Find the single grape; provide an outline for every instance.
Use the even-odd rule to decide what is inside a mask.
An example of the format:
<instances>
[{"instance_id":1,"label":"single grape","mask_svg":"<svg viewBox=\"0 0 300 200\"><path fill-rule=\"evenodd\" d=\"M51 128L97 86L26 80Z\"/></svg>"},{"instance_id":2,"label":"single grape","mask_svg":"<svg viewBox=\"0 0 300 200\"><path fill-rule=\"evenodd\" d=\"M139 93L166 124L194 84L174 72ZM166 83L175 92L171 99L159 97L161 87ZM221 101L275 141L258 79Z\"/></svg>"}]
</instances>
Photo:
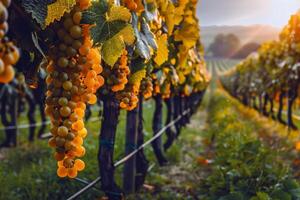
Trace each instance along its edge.
<instances>
[{"instance_id":1,"label":"single grape","mask_svg":"<svg viewBox=\"0 0 300 200\"><path fill-rule=\"evenodd\" d=\"M72 89L72 85L73 86L71 81L66 81L63 83L63 87L65 90L69 90L68 91Z\"/></svg>"},{"instance_id":2,"label":"single grape","mask_svg":"<svg viewBox=\"0 0 300 200\"><path fill-rule=\"evenodd\" d=\"M63 23L65 29L68 30L74 25L73 22L73 20L69 17L65 18L65 19Z\"/></svg>"},{"instance_id":3,"label":"single grape","mask_svg":"<svg viewBox=\"0 0 300 200\"><path fill-rule=\"evenodd\" d=\"M82 30L80 26L79 25L75 25L71 27L70 32L71 37L75 39L78 39L82 37Z\"/></svg>"},{"instance_id":4,"label":"single grape","mask_svg":"<svg viewBox=\"0 0 300 200\"><path fill-rule=\"evenodd\" d=\"M71 113L71 109L67 106L64 106L60 108L60 115L64 117L68 117Z\"/></svg>"},{"instance_id":5,"label":"single grape","mask_svg":"<svg viewBox=\"0 0 300 200\"><path fill-rule=\"evenodd\" d=\"M75 12L72 18L74 23L75 24L79 25L82 18L82 12L78 11L76 12Z\"/></svg>"},{"instance_id":6,"label":"single grape","mask_svg":"<svg viewBox=\"0 0 300 200\"><path fill-rule=\"evenodd\" d=\"M57 131L58 135L62 137L66 137L66 136L68 133L68 128L64 126L59 126L61 127L58 127Z\"/></svg>"},{"instance_id":7,"label":"single grape","mask_svg":"<svg viewBox=\"0 0 300 200\"><path fill-rule=\"evenodd\" d=\"M59 98L58 102L60 106L67 106L68 104L68 99L64 97L60 97L62 98Z\"/></svg>"},{"instance_id":8,"label":"single grape","mask_svg":"<svg viewBox=\"0 0 300 200\"><path fill-rule=\"evenodd\" d=\"M67 58L63 57L60 57L58 60L57 65L58 63L58 66L63 68L68 66L69 62Z\"/></svg>"}]
</instances>

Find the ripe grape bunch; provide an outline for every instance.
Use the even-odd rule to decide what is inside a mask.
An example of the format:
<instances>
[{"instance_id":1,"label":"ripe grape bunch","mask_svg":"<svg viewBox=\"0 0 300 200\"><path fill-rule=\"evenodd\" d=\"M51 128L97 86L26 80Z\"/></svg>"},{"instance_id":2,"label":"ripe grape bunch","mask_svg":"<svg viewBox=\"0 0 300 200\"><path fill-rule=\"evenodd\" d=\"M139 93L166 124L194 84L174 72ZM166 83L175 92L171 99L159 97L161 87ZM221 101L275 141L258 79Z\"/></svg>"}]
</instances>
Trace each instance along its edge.
<instances>
[{"instance_id":1,"label":"ripe grape bunch","mask_svg":"<svg viewBox=\"0 0 300 200\"><path fill-rule=\"evenodd\" d=\"M7 8L10 6L11 0L0 0L0 83L7 83L11 81L14 77L15 73L13 66L14 65L16 64L20 57L18 48L6 37L6 35L8 31L9 26L7 22L8 18L8 12Z\"/></svg>"},{"instance_id":2,"label":"ripe grape bunch","mask_svg":"<svg viewBox=\"0 0 300 200\"><path fill-rule=\"evenodd\" d=\"M125 89L125 86L128 82L128 75L130 74L130 70L127 63L128 58L127 57L127 52L128 51L124 50L119 60L119 63L115 65L114 66L112 69L106 68L105 69L103 73L104 77L106 78L107 82L106 82L109 88L107 88L113 92L116 92L121 91Z\"/></svg>"},{"instance_id":3,"label":"ripe grape bunch","mask_svg":"<svg viewBox=\"0 0 300 200\"><path fill-rule=\"evenodd\" d=\"M153 86L151 77L147 76L149 77L146 77L142 80L141 85L141 89L143 96L145 99L149 99L152 95L153 90Z\"/></svg>"},{"instance_id":4,"label":"ripe grape bunch","mask_svg":"<svg viewBox=\"0 0 300 200\"><path fill-rule=\"evenodd\" d=\"M136 0L125 0L124 3L127 8L132 11L136 11L136 10L138 6L136 2L134 1Z\"/></svg>"},{"instance_id":5,"label":"ripe grape bunch","mask_svg":"<svg viewBox=\"0 0 300 200\"><path fill-rule=\"evenodd\" d=\"M141 87L137 84L127 84L125 90L122 91L116 94L118 95L116 96L120 103L120 108L124 109L128 111L130 111L137 107L138 103L138 95L140 88Z\"/></svg>"},{"instance_id":6,"label":"ripe grape bunch","mask_svg":"<svg viewBox=\"0 0 300 200\"><path fill-rule=\"evenodd\" d=\"M152 74L151 76L153 85L153 93L152 91L153 95L154 96L155 96L161 93L160 84L158 79L157 78L156 74Z\"/></svg>"},{"instance_id":7,"label":"ripe grape bunch","mask_svg":"<svg viewBox=\"0 0 300 200\"><path fill-rule=\"evenodd\" d=\"M162 96L162 98L165 99L169 99L171 95L171 85L170 83L165 81L162 87L162 92L161 90Z\"/></svg>"},{"instance_id":8,"label":"ripe grape bunch","mask_svg":"<svg viewBox=\"0 0 300 200\"><path fill-rule=\"evenodd\" d=\"M68 177L73 178L77 176L77 171L83 170L85 166L84 162L77 158L85 155L85 149L83 146L83 140L87 134L87 129L85 128L83 119L85 114L86 103L93 104L97 102L96 92L104 83L103 77L99 75L102 71L100 51L92 48L92 42L89 35L89 26L81 23L82 11L88 7L90 2L81 0L76 5L70 13L66 13L59 22L53 23L53 29L57 34L57 43L50 47L49 55L51 62L47 67L48 75L46 79L47 84L46 103L45 113L50 116L52 124L51 133L53 137L49 141L49 145L55 149L55 158L58 162L57 176L62 177Z\"/></svg>"}]
</instances>

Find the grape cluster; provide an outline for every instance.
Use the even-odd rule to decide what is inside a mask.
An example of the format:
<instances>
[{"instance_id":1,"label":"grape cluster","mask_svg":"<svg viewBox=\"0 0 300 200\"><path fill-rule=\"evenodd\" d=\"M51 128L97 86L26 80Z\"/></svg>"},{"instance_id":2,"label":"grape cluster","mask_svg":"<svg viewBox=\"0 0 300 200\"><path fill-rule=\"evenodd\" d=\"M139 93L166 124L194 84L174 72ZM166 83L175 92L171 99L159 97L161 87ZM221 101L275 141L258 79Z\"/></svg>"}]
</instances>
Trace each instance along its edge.
<instances>
[{"instance_id":1,"label":"grape cluster","mask_svg":"<svg viewBox=\"0 0 300 200\"><path fill-rule=\"evenodd\" d=\"M153 95L154 96L155 96L161 93L160 84L158 79L157 78L156 74L152 74L151 76L153 85L153 93L152 91Z\"/></svg>"},{"instance_id":2,"label":"grape cluster","mask_svg":"<svg viewBox=\"0 0 300 200\"><path fill-rule=\"evenodd\" d=\"M171 92L171 84L167 82L163 82L165 83L162 85L161 94L163 99L167 99L170 98Z\"/></svg>"},{"instance_id":3,"label":"grape cluster","mask_svg":"<svg viewBox=\"0 0 300 200\"><path fill-rule=\"evenodd\" d=\"M146 77L142 80L141 85L141 89L143 96L146 99L150 99L148 98L152 97L153 90L153 86L151 77Z\"/></svg>"},{"instance_id":4,"label":"grape cluster","mask_svg":"<svg viewBox=\"0 0 300 200\"><path fill-rule=\"evenodd\" d=\"M47 67L48 75L46 79L47 84L46 105L45 112L50 117L52 126L50 131L53 137L49 141L49 145L56 149L55 158L58 162L58 168L57 173L59 177L68 177L73 178L77 176L77 171L83 170L85 166L84 162L76 157L82 157L85 153L85 149L83 146L83 140L87 134L87 129L85 128L83 119L85 114L86 103L94 104L98 101L95 93L104 83L103 77L99 75L102 71L100 51L92 48L92 43L89 32L89 26L81 23L82 11L88 7L90 1L78 1L77 4L70 13L66 13L61 20L53 25L54 32L57 32L57 43L50 47L49 55L51 62Z\"/></svg>"},{"instance_id":5,"label":"grape cluster","mask_svg":"<svg viewBox=\"0 0 300 200\"><path fill-rule=\"evenodd\" d=\"M127 84L125 90L118 92L116 96L120 103L120 108L125 110L130 111L137 107L138 103L138 95L140 87L140 85L138 84Z\"/></svg>"},{"instance_id":6,"label":"grape cluster","mask_svg":"<svg viewBox=\"0 0 300 200\"><path fill-rule=\"evenodd\" d=\"M109 88L112 92L117 92L121 91L125 89L125 86L128 82L128 76L130 73L130 69L129 69L127 61L128 61L127 55L127 51L125 50L124 50L119 61L119 63L114 66L112 70L106 67L103 73L103 76L106 77L106 82Z\"/></svg>"},{"instance_id":7,"label":"grape cluster","mask_svg":"<svg viewBox=\"0 0 300 200\"><path fill-rule=\"evenodd\" d=\"M191 92L192 92L191 89L188 84L185 84L183 88L182 96L190 96Z\"/></svg>"},{"instance_id":8,"label":"grape cluster","mask_svg":"<svg viewBox=\"0 0 300 200\"><path fill-rule=\"evenodd\" d=\"M133 0L124 0L124 3L127 8L132 11L134 11L138 8L138 4Z\"/></svg>"},{"instance_id":9,"label":"grape cluster","mask_svg":"<svg viewBox=\"0 0 300 200\"><path fill-rule=\"evenodd\" d=\"M106 82L107 90L111 90L110 91L115 93L116 97L120 104L120 108L122 109L131 110L135 108L137 106L138 102L138 96L140 85L128 83L128 78L130 74L130 69L128 65L128 54L127 50L124 50L119 60L118 64L114 65L115 66L111 69L109 68L105 68L103 72L103 76L106 78Z\"/></svg>"},{"instance_id":10,"label":"grape cluster","mask_svg":"<svg viewBox=\"0 0 300 200\"><path fill-rule=\"evenodd\" d=\"M10 0L0 0L0 83L7 83L11 81L14 77L15 73L13 66L14 65L16 64L19 59L20 56L18 48L5 36L7 34L9 26L7 22L8 18L8 12L7 8L8 8L11 2Z\"/></svg>"}]
</instances>

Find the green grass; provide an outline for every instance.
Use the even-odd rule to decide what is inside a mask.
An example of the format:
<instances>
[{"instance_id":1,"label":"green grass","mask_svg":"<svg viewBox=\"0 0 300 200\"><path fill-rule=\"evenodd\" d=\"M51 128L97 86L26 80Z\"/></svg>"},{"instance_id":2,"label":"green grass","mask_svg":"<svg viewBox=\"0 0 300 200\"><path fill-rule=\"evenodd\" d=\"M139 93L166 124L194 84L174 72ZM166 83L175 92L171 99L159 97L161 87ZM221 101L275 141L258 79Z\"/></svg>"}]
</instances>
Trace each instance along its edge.
<instances>
[{"instance_id":1,"label":"green grass","mask_svg":"<svg viewBox=\"0 0 300 200\"><path fill-rule=\"evenodd\" d=\"M58 199L65 198L76 192L80 188L84 185L74 180L61 180L56 177L56 163L52 155L53 151L47 145L47 141L36 140L33 144L27 144L27 139L28 129L21 129L18 138L21 144L21 145L16 148L3 152L5 159L0 162L0 178L1 188L0 199ZM86 163L86 169L78 176L81 178L91 180L98 176L98 165L97 161L98 141L99 131L101 126L100 121L95 122L88 122L87 127L89 135L85 141L86 152L87 152L83 159ZM124 154L124 145L125 140L124 136L125 128L126 116L125 112L121 112L117 133L115 149L115 159L120 159ZM151 121L153 103L145 103L145 121ZM91 190L78 199L93 198L100 195L99 193ZM120 170L117 170L117 180L119 183L121 179L119 175ZM21 123L27 123L23 116L20 120ZM146 131L151 132L150 126L146 125ZM95 117L98 113L93 113Z\"/></svg>"},{"instance_id":2,"label":"green grass","mask_svg":"<svg viewBox=\"0 0 300 200\"><path fill-rule=\"evenodd\" d=\"M246 113L241 109L245 109L239 102L233 99L223 92L218 91L213 94L208 107L208 120L209 126L203 136L207 142L207 152L202 156L212 155L213 162L209 167L211 171L203 180L199 187L200 199L208 200L221 199L282 199L284 195L288 199L298 199L300 197L295 191L300 192L300 186L292 178L292 172L290 162L292 155L288 150L294 146L284 138L280 139L279 134L274 136L274 130L268 130L262 122L257 119L249 118L254 116ZM286 186L290 184L294 186L290 188Z\"/></svg>"},{"instance_id":3,"label":"green grass","mask_svg":"<svg viewBox=\"0 0 300 200\"><path fill-rule=\"evenodd\" d=\"M19 143L18 147L11 149L1 151L0 156L0 184L1 190L0 195L0 199L10 200L29 199L34 200L49 199L53 200L58 199L64 199L68 197L84 186L75 180L61 179L57 178L56 173L56 163L52 155L53 151L47 144L46 140L37 140L30 145L27 140L28 134L28 129L21 129L18 137ZM83 159L86 163L86 169L77 177L90 181L94 179L99 175L97 159L98 143L99 132L101 124L100 121L95 122L89 122L86 124L89 134L84 143L86 150L86 154ZM126 112L122 111L120 115L116 138L114 159L119 160L124 156L125 140L125 134ZM149 101L144 104L144 124L147 134L145 139L152 137L152 119L154 108L154 101ZM158 166L150 145L145 150L146 155L151 163L156 163L155 170L149 174L149 180L156 180L152 183L156 185L164 184L164 181L159 179ZM181 159L181 148L182 142L178 142L171 147L167 154L168 159L172 165L176 163ZM89 190L77 199L94 199L104 194L95 190ZM116 169L116 181L122 187L122 167ZM189 142L196 131L187 128L182 130L182 135L190 135ZM19 120L21 124L26 124L27 120L25 116L21 116ZM165 121L166 110L164 107L164 119ZM94 112L92 116L97 116L98 113ZM4 139L1 137L0 141Z\"/></svg>"}]
</instances>

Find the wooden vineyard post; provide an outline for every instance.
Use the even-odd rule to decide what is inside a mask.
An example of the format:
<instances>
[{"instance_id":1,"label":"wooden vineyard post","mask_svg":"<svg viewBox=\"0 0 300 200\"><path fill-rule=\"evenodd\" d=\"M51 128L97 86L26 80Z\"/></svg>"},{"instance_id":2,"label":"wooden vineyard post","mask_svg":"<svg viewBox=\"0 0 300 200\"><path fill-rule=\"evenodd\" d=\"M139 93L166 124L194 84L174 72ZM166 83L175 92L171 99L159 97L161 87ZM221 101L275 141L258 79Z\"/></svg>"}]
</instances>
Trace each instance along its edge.
<instances>
[{"instance_id":1,"label":"wooden vineyard post","mask_svg":"<svg viewBox=\"0 0 300 200\"><path fill-rule=\"evenodd\" d=\"M110 200L118 200L123 198L123 193L121 189L117 185L114 180L114 173L115 169L113 160L114 146L116 131L120 111L118 102L114 95L110 94L103 97L103 116L101 130L99 139L99 143L98 160L100 172L101 180L101 187L102 189Z\"/></svg>"},{"instance_id":2,"label":"wooden vineyard post","mask_svg":"<svg viewBox=\"0 0 300 200\"><path fill-rule=\"evenodd\" d=\"M293 121L293 105L297 97L297 93L296 93L298 89L298 86L296 86L296 88L291 86L291 87L288 92L287 111L287 124L289 128L296 130L297 128Z\"/></svg>"},{"instance_id":3,"label":"wooden vineyard post","mask_svg":"<svg viewBox=\"0 0 300 200\"><path fill-rule=\"evenodd\" d=\"M137 107L131 111L127 111L126 130L126 131L125 154L128 155L129 154L136 149L137 145L138 129L137 130L138 124L138 112L139 108ZM135 191L135 185L136 165L136 156L132 156L124 165L123 180L123 190L124 190L126 194L134 193Z\"/></svg>"},{"instance_id":4,"label":"wooden vineyard post","mask_svg":"<svg viewBox=\"0 0 300 200\"><path fill-rule=\"evenodd\" d=\"M177 119L179 117L180 113L180 99L178 95L175 95L173 99L174 103L174 115L173 119ZM180 125L179 120L178 123L175 124L176 132L176 139L179 136L181 128Z\"/></svg>"},{"instance_id":5,"label":"wooden vineyard post","mask_svg":"<svg viewBox=\"0 0 300 200\"><path fill-rule=\"evenodd\" d=\"M155 111L154 113L152 125L153 133L155 136L162 128L162 116L163 118L162 111L163 106L162 102L162 98L160 94L157 94L157 95L153 97L155 101ZM158 161L161 166L165 165L167 163L167 159L165 157L163 153L162 146L162 140L161 136L156 139L156 140L152 142L152 146L156 157Z\"/></svg>"},{"instance_id":6,"label":"wooden vineyard post","mask_svg":"<svg viewBox=\"0 0 300 200\"><path fill-rule=\"evenodd\" d=\"M164 144L164 149L165 151L169 149L173 143L175 138L176 133L175 132L173 128L175 128L172 126L166 129L167 140ZM173 105L173 99L172 97L164 100L167 106L167 118L165 124L166 125L170 123L173 119L174 112Z\"/></svg>"},{"instance_id":7,"label":"wooden vineyard post","mask_svg":"<svg viewBox=\"0 0 300 200\"><path fill-rule=\"evenodd\" d=\"M9 93L7 88L5 88L5 92L3 94L1 101L1 120L4 126L7 127L12 127L10 128L5 130L6 138L4 142L0 145L0 147L9 147L14 146L14 148L17 144L17 131L18 133L17 125L18 105L18 97L16 92ZM7 112L8 113L10 117L9 121L7 117ZM4 87L11 87L9 86L1 86Z\"/></svg>"},{"instance_id":8,"label":"wooden vineyard post","mask_svg":"<svg viewBox=\"0 0 300 200\"><path fill-rule=\"evenodd\" d=\"M286 95L284 90L282 89L280 92L279 101L279 105L277 115L277 119L280 123L285 124L287 123L282 119L282 113L284 105L283 106L284 98Z\"/></svg>"},{"instance_id":9,"label":"wooden vineyard post","mask_svg":"<svg viewBox=\"0 0 300 200\"><path fill-rule=\"evenodd\" d=\"M143 149L139 151L136 156L136 168L135 187L135 191L138 191L143 185L147 174L149 163L144 153L144 151ZM139 96L139 100L138 119L138 128L137 143L137 147L139 147L144 143L144 139L143 120L143 96L141 93Z\"/></svg>"},{"instance_id":10,"label":"wooden vineyard post","mask_svg":"<svg viewBox=\"0 0 300 200\"><path fill-rule=\"evenodd\" d=\"M31 95L27 94L26 97L26 99L29 105L28 116L28 117L30 124L34 124L36 123L35 116L35 108L36 103ZM35 126L31 126L30 128L29 126L29 138L28 138L30 142L33 142L34 141L35 131Z\"/></svg>"}]
</instances>

